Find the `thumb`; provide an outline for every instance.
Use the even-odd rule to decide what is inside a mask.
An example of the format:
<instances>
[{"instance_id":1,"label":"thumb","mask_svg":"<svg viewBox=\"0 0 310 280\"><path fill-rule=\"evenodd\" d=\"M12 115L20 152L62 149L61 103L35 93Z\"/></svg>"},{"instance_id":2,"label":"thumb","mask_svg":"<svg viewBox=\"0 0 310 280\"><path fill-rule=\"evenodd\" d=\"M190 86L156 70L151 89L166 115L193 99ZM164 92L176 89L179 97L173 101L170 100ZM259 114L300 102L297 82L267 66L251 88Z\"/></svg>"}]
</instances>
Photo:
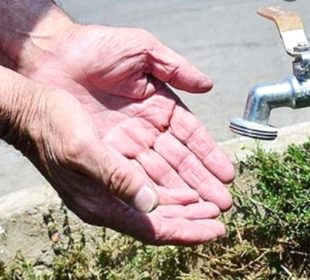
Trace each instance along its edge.
<instances>
[{"instance_id":1,"label":"thumb","mask_svg":"<svg viewBox=\"0 0 310 280\"><path fill-rule=\"evenodd\" d=\"M184 90L193 93L202 93L210 91L213 87L213 83L211 79L183 57L164 45L160 42L156 40L153 48L146 50L147 56L147 61L150 68L151 74L158 79L163 82L168 83L172 86L177 89Z\"/></svg>"},{"instance_id":2,"label":"thumb","mask_svg":"<svg viewBox=\"0 0 310 280\"><path fill-rule=\"evenodd\" d=\"M107 191L126 203L133 206L133 207L142 212L151 212L158 204L158 196L151 182L146 178L144 174L140 171L125 157L116 151L108 147L100 145L102 146L98 150L98 147L89 154L89 160L85 161L85 159L83 164L89 176L90 176Z\"/></svg>"}]
</instances>

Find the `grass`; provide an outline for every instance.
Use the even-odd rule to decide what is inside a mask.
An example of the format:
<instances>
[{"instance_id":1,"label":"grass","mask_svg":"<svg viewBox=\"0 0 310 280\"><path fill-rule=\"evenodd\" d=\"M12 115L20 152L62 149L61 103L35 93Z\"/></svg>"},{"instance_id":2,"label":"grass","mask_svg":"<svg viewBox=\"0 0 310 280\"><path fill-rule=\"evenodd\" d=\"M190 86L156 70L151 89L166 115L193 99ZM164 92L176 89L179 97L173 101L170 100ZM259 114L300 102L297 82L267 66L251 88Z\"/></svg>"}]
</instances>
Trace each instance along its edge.
<instances>
[{"instance_id":1,"label":"grass","mask_svg":"<svg viewBox=\"0 0 310 280\"><path fill-rule=\"evenodd\" d=\"M121 234L111 235L104 229L93 238L89 238L81 231L73 233L66 209L62 207L63 215L62 224L57 224L53 218L53 211L43 216L51 242L52 259L48 262L40 261L35 262L25 259L21 253L17 252L15 259L9 264L0 263L0 280L15 279L37 280L42 279L64 280L71 279L103 279L114 280L118 279L161 280L177 279L182 280L215 279L310 279L310 140L300 146L291 145L283 154L267 153L259 148L252 157L239 163L239 175L231 190L235 198L233 210L223 216L229 233L224 239L208 244L191 247L183 247L167 246L159 247L147 246Z\"/></svg>"}]
</instances>

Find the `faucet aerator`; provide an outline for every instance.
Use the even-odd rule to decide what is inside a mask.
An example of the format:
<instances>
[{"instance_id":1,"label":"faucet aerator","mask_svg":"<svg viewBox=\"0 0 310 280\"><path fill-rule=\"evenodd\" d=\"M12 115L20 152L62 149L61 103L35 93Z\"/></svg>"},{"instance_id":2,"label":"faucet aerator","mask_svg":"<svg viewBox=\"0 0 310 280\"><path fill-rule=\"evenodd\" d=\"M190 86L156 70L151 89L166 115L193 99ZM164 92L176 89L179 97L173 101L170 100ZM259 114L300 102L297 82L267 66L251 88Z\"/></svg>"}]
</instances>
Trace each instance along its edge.
<instances>
[{"instance_id":1,"label":"faucet aerator","mask_svg":"<svg viewBox=\"0 0 310 280\"><path fill-rule=\"evenodd\" d=\"M257 122L248 121L242 118L235 118L231 120L230 125L230 130L235 133L239 135L261 140L274 140L277 136L277 130L274 128L268 125L264 125L256 123Z\"/></svg>"}]
</instances>

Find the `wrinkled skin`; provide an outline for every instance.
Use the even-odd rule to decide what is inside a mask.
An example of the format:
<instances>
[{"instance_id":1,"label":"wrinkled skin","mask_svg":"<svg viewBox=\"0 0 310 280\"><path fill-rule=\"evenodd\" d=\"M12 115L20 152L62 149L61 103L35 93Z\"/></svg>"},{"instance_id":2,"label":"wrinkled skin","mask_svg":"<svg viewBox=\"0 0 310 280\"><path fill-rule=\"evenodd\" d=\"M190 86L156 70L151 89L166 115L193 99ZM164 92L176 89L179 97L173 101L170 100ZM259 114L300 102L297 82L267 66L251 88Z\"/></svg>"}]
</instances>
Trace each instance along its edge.
<instances>
[{"instance_id":1,"label":"wrinkled skin","mask_svg":"<svg viewBox=\"0 0 310 280\"><path fill-rule=\"evenodd\" d=\"M175 88L194 93L202 93L212 89L212 82L187 61L163 45L147 32L139 29L117 28L97 26L82 26L74 24L66 30L66 34L34 63L23 69L23 74L49 88L39 100L34 113L36 121L32 121L32 139L36 147L32 160L54 186L69 208L85 221L96 225L107 226L146 242L156 244L194 244L212 240L226 233L224 225L216 219L221 212L231 208L231 198L224 184L232 181L234 174L233 166L202 125L182 103L166 83ZM136 210L129 205L135 205L134 197L144 183L155 189L158 196L158 208L147 214Z\"/></svg>"}]
</instances>

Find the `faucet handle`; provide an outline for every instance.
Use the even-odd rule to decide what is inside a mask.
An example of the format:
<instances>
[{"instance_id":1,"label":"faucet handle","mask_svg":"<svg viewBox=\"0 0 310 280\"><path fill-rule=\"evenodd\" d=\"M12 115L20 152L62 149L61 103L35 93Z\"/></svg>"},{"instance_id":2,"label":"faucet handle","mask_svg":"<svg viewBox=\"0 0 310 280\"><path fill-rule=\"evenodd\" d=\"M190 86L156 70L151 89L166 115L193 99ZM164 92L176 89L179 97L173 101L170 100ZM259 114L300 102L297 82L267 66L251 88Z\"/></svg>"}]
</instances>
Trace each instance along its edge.
<instances>
[{"instance_id":1,"label":"faucet handle","mask_svg":"<svg viewBox=\"0 0 310 280\"><path fill-rule=\"evenodd\" d=\"M276 6L268 6L270 7L259 8L256 12L260 15L275 22L281 36L286 52L290 55L294 57L300 57L302 52L306 52L310 51L310 46L304 31L304 28L302 20L298 14L292 11L286 10L280 7Z\"/></svg>"}]
</instances>

